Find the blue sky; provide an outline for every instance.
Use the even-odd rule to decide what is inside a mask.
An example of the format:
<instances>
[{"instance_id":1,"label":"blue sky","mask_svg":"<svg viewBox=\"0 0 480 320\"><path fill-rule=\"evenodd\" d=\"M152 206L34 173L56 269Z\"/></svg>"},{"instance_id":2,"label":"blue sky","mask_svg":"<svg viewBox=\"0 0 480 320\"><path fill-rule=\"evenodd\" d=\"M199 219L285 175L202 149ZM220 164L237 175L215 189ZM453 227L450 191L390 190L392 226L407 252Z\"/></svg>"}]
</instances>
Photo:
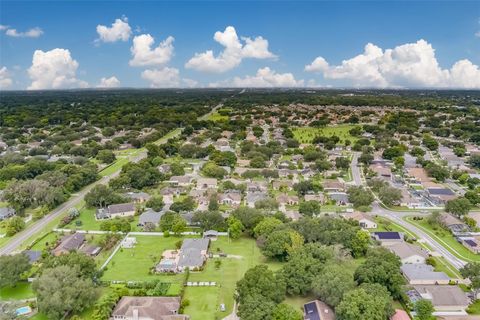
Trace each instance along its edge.
<instances>
[{"instance_id":1,"label":"blue sky","mask_svg":"<svg viewBox=\"0 0 480 320\"><path fill-rule=\"evenodd\" d=\"M378 1L374 2L322 1L294 2L256 1L135 2L54 1L48 2L0 1L0 23L2 27L0 38L0 81L4 89L32 89L98 86L102 78L116 77L111 81L105 81L106 85L126 87L211 86L284 86L385 87L453 87L480 88L480 3L476 1L463 2L433 1ZM171 35L175 40L170 44L173 49L160 64L146 57L139 63L132 63L133 37L148 33L156 40L151 50ZM132 29L126 41L107 42L98 40L97 24L110 28L118 18ZM222 61L212 60L226 48L213 39L215 32L224 32L229 25L233 27L238 39L226 53ZM268 41L268 46L251 53L237 47L246 47L246 42L240 37L248 37L253 41L259 36ZM197 53L202 53L213 49L213 57L205 57L187 66L187 62ZM35 50L41 50L44 54L32 62ZM24 34L35 27L42 31ZM367 43L373 44L368 51L364 52ZM205 66L209 61L213 63L210 69ZM218 69L219 63L229 65ZM51 51L58 48L69 51Z\"/></svg>"}]
</instances>

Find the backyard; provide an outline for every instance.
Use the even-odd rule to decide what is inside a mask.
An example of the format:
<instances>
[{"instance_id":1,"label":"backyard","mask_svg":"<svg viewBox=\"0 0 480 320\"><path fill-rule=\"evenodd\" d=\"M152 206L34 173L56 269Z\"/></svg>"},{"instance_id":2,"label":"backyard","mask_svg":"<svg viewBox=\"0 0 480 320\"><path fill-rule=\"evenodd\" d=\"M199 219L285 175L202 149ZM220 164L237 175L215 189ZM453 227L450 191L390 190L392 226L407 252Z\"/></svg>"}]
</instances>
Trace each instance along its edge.
<instances>
[{"instance_id":1,"label":"backyard","mask_svg":"<svg viewBox=\"0 0 480 320\"><path fill-rule=\"evenodd\" d=\"M197 273L191 272L188 281L214 281L218 285L214 287L188 287L186 288L184 297L190 301L190 305L185 309L185 313L190 315L192 320L211 319L215 319L224 317L233 311L233 298L236 286L236 282L241 279L246 271L250 268L263 263L267 264L272 270L277 270L281 267L281 263L268 261L261 253L254 240L247 238L243 238L236 240L230 240L225 237L221 237L216 241L212 241L209 252L215 254L222 252L233 256L226 258L217 258L209 259L204 270ZM221 264L218 270L215 266L215 259L220 259ZM226 312L221 312L219 308L220 304L225 304Z\"/></svg>"},{"instance_id":2,"label":"backyard","mask_svg":"<svg viewBox=\"0 0 480 320\"><path fill-rule=\"evenodd\" d=\"M138 281L159 280L171 283L177 283L176 288L179 294L180 285L183 281L184 275L180 274L176 275L164 275L151 273L151 269L159 262L163 252L168 249L175 249L177 242L183 239L179 237L147 236L135 236L137 243L134 248L121 248L109 263L106 268L103 275L102 280L111 281Z\"/></svg>"}]
</instances>

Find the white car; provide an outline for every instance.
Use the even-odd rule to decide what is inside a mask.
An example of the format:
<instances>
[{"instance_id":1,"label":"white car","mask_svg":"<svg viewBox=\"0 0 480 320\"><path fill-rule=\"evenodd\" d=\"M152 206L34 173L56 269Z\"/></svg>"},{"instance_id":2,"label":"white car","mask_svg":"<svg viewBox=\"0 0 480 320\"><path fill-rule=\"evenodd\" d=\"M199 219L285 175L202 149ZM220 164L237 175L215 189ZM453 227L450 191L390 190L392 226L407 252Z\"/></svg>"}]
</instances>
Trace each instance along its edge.
<instances>
[{"instance_id":1,"label":"white car","mask_svg":"<svg viewBox=\"0 0 480 320\"><path fill-rule=\"evenodd\" d=\"M220 304L220 309L222 312L226 311L226 309L225 304Z\"/></svg>"}]
</instances>

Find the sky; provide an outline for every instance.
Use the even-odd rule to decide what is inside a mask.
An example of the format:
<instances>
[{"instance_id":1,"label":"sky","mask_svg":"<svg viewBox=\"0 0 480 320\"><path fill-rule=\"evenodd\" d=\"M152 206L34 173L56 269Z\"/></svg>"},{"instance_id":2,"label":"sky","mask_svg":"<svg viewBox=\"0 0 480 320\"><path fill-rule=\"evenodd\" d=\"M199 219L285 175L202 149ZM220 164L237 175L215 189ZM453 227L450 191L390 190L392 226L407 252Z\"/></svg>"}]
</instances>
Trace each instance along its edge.
<instances>
[{"instance_id":1,"label":"sky","mask_svg":"<svg viewBox=\"0 0 480 320\"><path fill-rule=\"evenodd\" d=\"M104 1L0 1L0 90L35 90L46 89L136 87L140 88L197 87L318 87L393 88L480 88L480 1L291 1Z\"/></svg>"}]
</instances>

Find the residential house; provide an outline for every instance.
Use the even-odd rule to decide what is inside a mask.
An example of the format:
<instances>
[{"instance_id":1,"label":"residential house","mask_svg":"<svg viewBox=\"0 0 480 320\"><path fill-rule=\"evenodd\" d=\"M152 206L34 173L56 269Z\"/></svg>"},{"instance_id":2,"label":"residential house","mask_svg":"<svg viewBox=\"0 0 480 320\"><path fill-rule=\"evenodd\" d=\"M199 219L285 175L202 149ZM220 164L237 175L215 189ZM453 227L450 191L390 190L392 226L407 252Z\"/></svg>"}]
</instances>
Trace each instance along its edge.
<instances>
[{"instance_id":1,"label":"residential house","mask_svg":"<svg viewBox=\"0 0 480 320\"><path fill-rule=\"evenodd\" d=\"M129 192L124 195L135 203L143 203L149 200L151 197L148 193L142 192Z\"/></svg>"},{"instance_id":2,"label":"residential house","mask_svg":"<svg viewBox=\"0 0 480 320\"><path fill-rule=\"evenodd\" d=\"M217 179L213 178L199 178L197 181L197 189L203 190L210 189L216 189L217 187Z\"/></svg>"},{"instance_id":3,"label":"residential house","mask_svg":"<svg viewBox=\"0 0 480 320\"><path fill-rule=\"evenodd\" d=\"M163 211L157 212L150 208L147 209L147 210L140 215L138 225L142 227L145 227L149 225L149 224L158 227L161 218L164 213Z\"/></svg>"},{"instance_id":4,"label":"residential house","mask_svg":"<svg viewBox=\"0 0 480 320\"><path fill-rule=\"evenodd\" d=\"M188 238L184 239L179 253L178 268L180 272L182 272L187 269L191 270L198 270L202 268L208 256L208 248L210 243L210 239L206 238Z\"/></svg>"},{"instance_id":5,"label":"residential house","mask_svg":"<svg viewBox=\"0 0 480 320\"><path fill-rule=\"evenodd\" d=\"M469 231L469 227L463 222L459 219L448 213L445 213L440 216L440 222L443 226L447 228L453 233L460 233Z\"/></svg>"},{"instance_id":6,"label":"residential house","mask_svg":"<svg viewBox=\"0 0 480 320\"><path fill-rule=\"evenodd\" d=\"M426 191L430 199L432 199L434 203L441 205L446 203L448 201L457 198L457 196L452 190L447 188L436 187L434 188L427 188Z\"/></svg>"},{"instance_id":7,"label":"residential house","mask_svg":"<svg viewBox=\"0 0 480 320\"><path fill-rule=\"evenodd\" d=\"M278 173L280 178L287 178L291 177L295 178L299 175L298 174L297 170L285 169L281 169L277 171L279 172Z\"/></svg>"},{"instance_id":8,"label":"residential house","mask_svg":"<svg viewBox=\"0 0 480 320\"><path fill-rule=\"evenodd\" d=\"M191 186L193 179L193 177L192 176L184 175L182 176L174 176L170 177L169 181L168 181L171 185L175 186L179 186L186 187Z\"/></svg>"},{"instance_id":9,"label":"residential house","mask_svg":"<svg viewBox=\"0 0 480 320\"><path fill-rule=\"evenodd\" d=\"M223 204L236 207L241 205L242 196L240 192L234 190L230 190L223 193L219 194L218 198L220 203Z\"/></svg>"},{"instance_id":10,"label":"residential house","mask_svg":"<svg viewBox=\"0 0 480 320\"><path fill-rule=\"evenodd\" d=\"M297 205L299 204L299 200L298 196L292 196L285 194L281 194L277 196L276 201L281 205L291 205L289 206Z\"/></svg>"},{"instance_id":11,"label":"residential house","mask_svg":"<svg viewBox=\"0 0 480 320\"><path fill-rule=\"evenodd\" d=\"M160 165L156 168L158 169L160 173L165 174L169 173L171 170L171 165L169 164L164 164Z\"/></svg>"},{"instance_id":12,"label":"residential house","mask_svg":"<svg viewBox=\"0 0 480 320\"><path fill-rule=\"evenodd\" d=\"M307 194L304 196L304 200L307 201L316 201L322 204L323 203L324 203L325 198L323 194Z\"/></svg>"},{"instance_id":13,"label":"residential house","mask_svg":"<svg viewBox=\"0 0 480 320\"><path fill-rule=\"evenodd\" d=\"M391 180L392 176L392 172L390 167L381 165L370 165L370 169L374 172L375 172L378 177L385 180Z\"/></svg>"},{"instance_id":14,"label":"residential house","mask_svg":"<svg viewBox=\"0 0 480 320\"><path fill-rule=\"evenodd\" d=\"M72 251L78 250L81 248L85 241L85 235L82 233L74 233L65 236L62 238L60 243L55 248L52 252L54 256L59 256L63 254L66 254Z\"/></svg>"},{"instance_id":15,"label":"residential house","mask_svg":"<svg viewBox=\"0 0 480 320\"><path fill-rule=\"evenodd\" d=\"M246 187L247 192L266 192L268 188L267 187L265 183L261 182L254 182L256 181L247 183L247 189Z\"/></svg>"},{"instance_id":16,"label":"residential house","mask_svg":"<svg viewBox=\"0 0 480 320\"><path fill-rule=\"evenodd\" d=\"M125 203L121 204L114 204L110 205L106 208L101 208L97 209L96 214L96 219L99 220L121 217L134 216L136 211L135 205L132 203Z\"/></svg>"},{"instance_id":17,"label":"residential house","mask_svg":"<svg viewBox=\"0 0 480 320\"><path fill-rule=\"evenodd\" d=\"M380 242L382 246L387 246L395 244L404 241L404 237L403 233L399 232L395 232L388 231L384 232L376 232L372 233L372 237L376 240Z\"/></svg>"},{"instance_id":18,"label":"residential house","mask_svg":"<svg viewBox=\"0 0 480 320\"><path fill-rule=\"evenodd\" d=\"M272 182L272 188L275 190L285 189L286 190L292 190L293 186L293 182L289 180L282 181L280 180L276 180Z\"/></svg>"},{"instance_id":19,"label":"residential house","mask_svg":"<svg viewBox=\"0 0 480 320\"><path fill-rule=\"evenodd\" d=\"M8 207L3 207L1 208L0 209L0 221L4 220L8 218L13 217L16 213L15 209Z\"/></svg>"},{"instance_id":20,"label":"residential house","mask_svg":"<svg viewBox=\"0 0 480 320\"><path fill-rule=\"evenodd\" d=\"M41 259L42 253L43 252L36 250L26 250L22 252L29 258L30 265L36 262Z\"/></svg>"},{"instance_id":21,"label":"residential house","mask_svg":"<svg viewBox=\"0 0 480 320\"><path fill-rule=\"evenodd\" d=\"M180 307L181 300L180 297L141 297L123 296L116 305L112 312L111 318L115 320L188 320L190 316L178 314Z\"/></svg>"},{"instance_id":22,"label":"residential house","mask_svg":"<svg viewBox=\"0 0 480 320\"><path fill-rule=\"evenodd\" d=\"M432 302L435 312L449 313L457 313L464 312L470 303L466 293L457 286L445 285L440 286L438 285L415 285L413 291L409 291L408 294L413 303L421 299L426 299Z\"/></svg>"},{"instance_id":23,"label":"residential house","mask_svg":"<svg viewBox=\"0 0 480 320\"><path fill-rule=\"evenodd\" d=\"M349 202L347 193L343 192L328 192L327 194L330 199L336 202L337 205L347 205Z\"/></svg>"},{"instance_id":24,"label":"residential house","mask_svg":"<svg viewBox=\"0 0 480 320\"><path fill-rule=\"evenodd\" d=\"M219 234L218 231L214 230L208 230L203 233L203 238L206 238L211 240L212 241L216 241L218 237Z\"/></svg>"},{"instance_id":25,"label":"residential house","mask_svg":"<svg viewBox=\"0 0 480 320\"><path fill-rule=\"evenodd\" d=\"M264 192L248 192L246 196L246 203L248 207L253 208L255 207L255 203L260 200L263 200L268 198L268 194Z\"/></svg>"},{"instance_id":26,"label":"residential house","mask_svg":"<svg viewBox=\"0 0 480 320\"><path fill-rule=\"evenodd\" d=\"M392 320L411 320L411 319L407 312L403 310L399 309L396 309L394 315L389 319Z\"/></svg>"},{"instance_id":27,"label":"residential house","mask_svg":"<svg viewBox=\"0 0 480 320\"><path fill-rule=\"evenodd\" d=\"M250 165L250 160L248 159L237 159L237 166L242 167L247 167L247 169Z\"/></svg>"},{"instance_id":28,"label":"residential house","mask_svg":"<svg viewBox=\"0 0 480 320\"><path fill-rule=\"evenodd\" d=\"M327 180L323 182L324 191L327 192L344 192L345 190L345 184L337 180Z\"/></svg>"},{"instance_id":29,"label":"residential house","mask_svg":"<svg viewBox=\"0 0 480 320\"><path fill-rule=\"evenodd\" d=\"M401 260L402 264L424 264L429 255L426 251L419 247L405 242L398 242L388 247L390 251L396 254Z\"/></svg>"},{"instance_id":30,"label":"residential house","mask_svg":"<svg viewBox=\"0 0 480 320\"><path fill-rule=\"evenodd\" d=\"M435 272L433 266L421 263L415 264L405 264L401 266L401 271L404 276L407 280L410 285L448 285L451 279L443 272Z\"/></svg>"},{"instance_id":31,"label":"residential house","mask_svg":"<svg viewBox=\"0 0 480 320\"><path fill-rule=\"evenodd\" d=\"M327 305L323 302L318 300L314 300L303 305L304 313L304 320L335 320L335 314L333 310Z\"/></svg>"},{"instance_id":32,"label":"residential house","mask_svg":"<svg viewBox=\"0 0 480 320\"><path fill-rule=\"evenodd\" d=\"M474 253L476 254L480 253L480 237L478 236L470 236L468 237L458 237L459 241L468 249Z\"/></svg>"},{"instance_id":33,"label":"residential house","mask_svg":"<svg viewBox=\"0 0 480 320\"><path fill-rule=\"evenodd\" d=\"M361 227L365 229L376 229L377 227L377 223L370 217L365 214L364 214L360 212L356 211L352 213L347 213L342 216L346 219L352 219L358 222L360 226Z\"/></svg>"}]
</instances>

